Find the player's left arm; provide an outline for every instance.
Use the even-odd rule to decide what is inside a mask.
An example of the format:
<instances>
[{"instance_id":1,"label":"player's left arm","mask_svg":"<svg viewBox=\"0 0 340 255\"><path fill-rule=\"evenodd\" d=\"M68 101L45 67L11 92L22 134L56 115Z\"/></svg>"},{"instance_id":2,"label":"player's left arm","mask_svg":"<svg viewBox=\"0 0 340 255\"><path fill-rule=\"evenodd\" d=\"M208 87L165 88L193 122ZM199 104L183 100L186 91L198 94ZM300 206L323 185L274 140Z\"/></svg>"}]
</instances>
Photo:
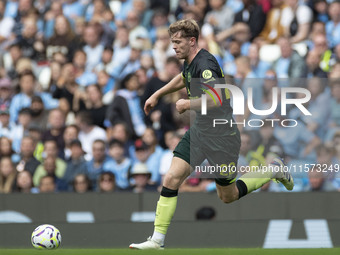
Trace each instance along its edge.
<instances>
[{"instance_id":1,"label":"player's left arm","mask_svg":"<svg viewBox=\"0 0 340 255\"><path fill-rule=\"evenodd\" d=\"M202 87L202 94L206 94L206 105L208 109L216 108L221 106L222 96L222 89L218 88L214 88L215 84L220 79L216 71L213 71L217 68L211 68L205 67L201 72L201 78L200 76ZM192 99L180 99L176 104L176 108L179 113L183 113L187 110L200 110L202 106L202 97L198 98Z\"/></svg>"}]
</instances>

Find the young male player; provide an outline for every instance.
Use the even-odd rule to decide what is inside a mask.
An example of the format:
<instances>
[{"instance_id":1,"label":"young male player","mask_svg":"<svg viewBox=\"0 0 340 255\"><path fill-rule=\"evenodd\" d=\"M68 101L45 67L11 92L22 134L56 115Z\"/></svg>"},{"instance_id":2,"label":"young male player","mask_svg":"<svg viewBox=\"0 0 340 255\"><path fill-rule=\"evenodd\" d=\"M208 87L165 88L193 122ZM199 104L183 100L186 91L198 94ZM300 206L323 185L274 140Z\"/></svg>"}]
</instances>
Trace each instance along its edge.
<instances>
[{"instance_id":1,"label":"young male player","mask_svg":"<svg viewBox=\"0 0 340 255\"><path fill-rule=\"evenodd\" d=\"M236 126L219 125L213 128L212 119L232 119L232 109L230 105L230 96L227 90L214 88L214 84L219 84L218 80L223 78L222 70L213 56L207 51L198 47L199 28L195 20L181 20L170 25L169 32L177 58L185 60L183 72L175 77L167 84L152 95L145 103L144 111L147 115L162 96L176 91L186 87L189 99L181 99L176 102L176 109L180 114L188 110L197 110L197 116L195 122L186 133L174 151L174 156L170 168L165 176L159 200L157 204L154 233L145 242L137 244L132 243L129 247L135 249L163 249L165 236L171 220L176 209L178 190L183 181L189 176L193 169L207 159L211 165L236 166L240 147L240 135ZM281 171L260 171L246 173L236 181L236 170L228 173L223 173L219 176L214 176L218 195L223 202L230 203L261 187L272 179L278 179L288 190L292 190L294 185L293 180L289 173L282 171L283 162L276 158L274 164L281 166ZM203 116L200 112L202 100L201 101L202 90L214 97L207 96L207 114ZM221 100L221 104L215 104L215 100Z\"/></svg>"}]
</instances>

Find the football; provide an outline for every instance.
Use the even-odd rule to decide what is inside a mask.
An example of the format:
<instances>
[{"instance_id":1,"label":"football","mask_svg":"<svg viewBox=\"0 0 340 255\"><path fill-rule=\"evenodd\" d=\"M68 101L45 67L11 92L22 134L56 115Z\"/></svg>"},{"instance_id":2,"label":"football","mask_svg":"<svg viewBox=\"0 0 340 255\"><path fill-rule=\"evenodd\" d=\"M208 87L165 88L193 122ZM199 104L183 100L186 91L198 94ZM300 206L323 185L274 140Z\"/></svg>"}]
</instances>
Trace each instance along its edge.
<instances>
[{"instance_id":1,"label":"football","mask_svg":"<svg viewBox=\"0 0 340 255\"><path fill-rule=\"evenodd\" d=\"M33 232L31 238L31 242L34 247L38 249L55 249L59 247L61 243L61 236L60 232L57 228L53 226L48 224L44 224L37 227Z\"/></svg>"}]
</instances>

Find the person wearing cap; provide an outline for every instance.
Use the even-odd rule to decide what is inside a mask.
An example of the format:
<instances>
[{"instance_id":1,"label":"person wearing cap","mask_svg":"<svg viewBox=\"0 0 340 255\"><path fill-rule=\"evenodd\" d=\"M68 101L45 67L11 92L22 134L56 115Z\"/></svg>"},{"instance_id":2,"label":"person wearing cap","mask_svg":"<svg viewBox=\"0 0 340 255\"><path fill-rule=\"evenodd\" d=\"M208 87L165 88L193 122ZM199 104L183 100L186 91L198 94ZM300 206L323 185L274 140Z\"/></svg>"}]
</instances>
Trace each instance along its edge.
<instances>
[{"instance_id":1,"label":"person wearing cap","mask_svg":"<svg viewBox=\"0 0 340 255\"><path fill-rule=\"evenodd\" d=\"M150 180L152 175L150 171L149 172L148 167L146 164L142 163L136 163L133 167L131 173L131 177L133 180L134 184L131 190L135 193L142 193L146 191L155 191L157 190L157 186L153 184L150 184Z\"/></svg>"}]
</instances>

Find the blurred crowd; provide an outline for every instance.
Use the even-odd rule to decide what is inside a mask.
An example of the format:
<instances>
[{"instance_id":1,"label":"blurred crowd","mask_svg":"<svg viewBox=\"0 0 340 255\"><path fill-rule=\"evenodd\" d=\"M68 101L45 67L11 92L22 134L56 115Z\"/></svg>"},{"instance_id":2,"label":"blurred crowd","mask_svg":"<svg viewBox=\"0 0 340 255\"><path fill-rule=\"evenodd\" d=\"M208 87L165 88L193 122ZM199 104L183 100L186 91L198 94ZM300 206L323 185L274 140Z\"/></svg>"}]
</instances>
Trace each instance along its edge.
<instances>
[{"instance_id":1,"label":"blurred crowd","mask_svg":"<svg viewBox=\"0 0 340 255\"><path fill-rule=\"evenodd\" d=\"M313 116L306 116L296 107L289 108L286 117L277 112L261 119L295 119L299 124L293 128L287 128L279 122L267 122L255 128L240 125L242 143L238 166L258 166L268 164L273 157L280 156L291 166L295 167L296 191L340 191L339 171L340 151L340 2L328 0L121 0L0 0L0 193L89 192L132 192L157 191L172 159L172 152L189 126L192 113L177 114L174 104L177 100L186 97L186 91L182 90L162 98L148 117L144 115L143 106L148 97L182 71L182 63L174 55L167 27L178 19L191 18L196 20L201 28L199 46L206 49L216 57L226 76L226 82L235 84L245 91L249 88L253 88L253 104L256 109L269 109L273 102L273 89L296 86L307 88L311 93L311 99L303 105ZM194 173L180 188L181 192L214 191L216 186L213 180L199 178L199 173ZM234 116L238 122L259 119L246 108L245 116ZM262 187L262 191L284 191L275 182Z\"/></svg>"}]
</instances>

